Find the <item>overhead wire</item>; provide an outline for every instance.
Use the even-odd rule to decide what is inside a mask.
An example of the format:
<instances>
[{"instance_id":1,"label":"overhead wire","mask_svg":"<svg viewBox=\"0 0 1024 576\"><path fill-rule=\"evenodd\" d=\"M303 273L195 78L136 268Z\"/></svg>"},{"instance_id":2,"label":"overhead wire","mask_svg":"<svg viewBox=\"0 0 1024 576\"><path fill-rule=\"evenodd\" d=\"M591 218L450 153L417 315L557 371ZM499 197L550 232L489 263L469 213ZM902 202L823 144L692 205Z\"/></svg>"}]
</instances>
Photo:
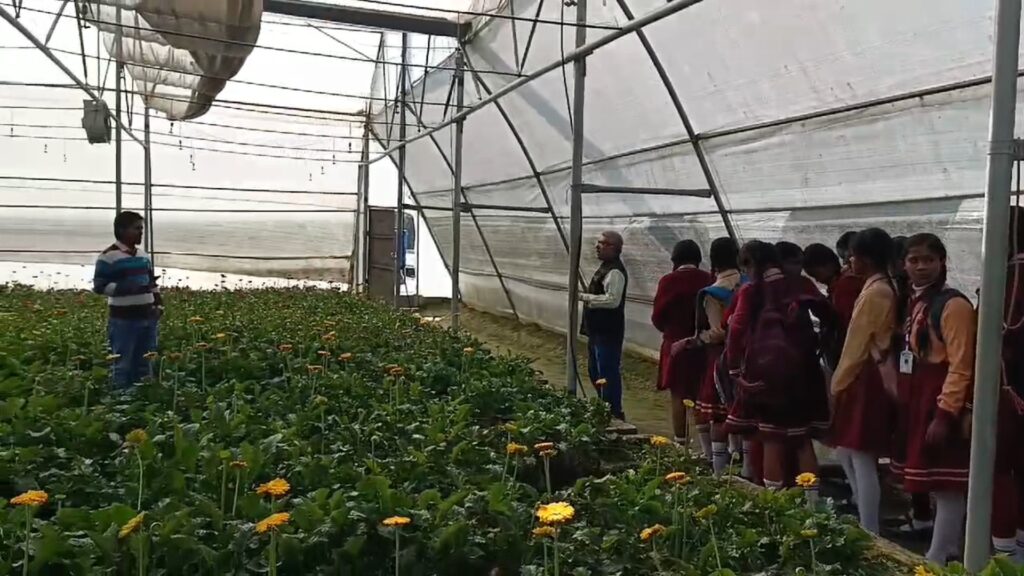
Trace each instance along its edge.
<instances>
[{"instance_id":1,"label":"overhead wire","mask_svg":"<svg viewBox=\"0 0 1024 576\"><path fill-rule=\"evenodd\" d=\"M154 196L162 199L173 198L187 200L213 200L231 202L262 204L274 204L290 206L298 206L332 208L339 207L335 205L274 199L244 198L235 198L223 196L215 196L206 194L200 195L189 195L178 193L164 192ZM64 192L76 194L109 194L109 190L99 189L73 188L50 186L0 184L0 190L21 190L45 192ZM125 196L140 196L145 195L143 191L136 192L126 191Z\"/></svg>"},{"instance_id":2,"label":"overhead wire","mask_svg":"<svg viewBox=\"0 0 1024 576\"><path fill-rule=\"evenodd\" d=\"M103 20L93 17L83 17L84 21L95 25L157 33L235 46L306 56L318 57L356 62L389 65L400 65L393 62L349 56L274 46L261 45L257 43L221 38L154 27L145 27ZM437 65L414 63L406 63L406 67L421 68L428 70L436 69L445 70L454 70L454 68ZM75 19L74 16L61 14L57 12L27 7L23 9L33 12L61 18L68 18ZM513 71L489 70L480 70L481 73L503 76L519 77L520 73Z\"/></svg>"},{"instance_id":3,"label":"overhead wire","mask_svg":"<svg viewBox=\"0 0 1024 576\"><path fill-rule=\"evenodd\" d=\"M314 157L279 155L273 154L220 149L201 147L192 145L187 148L192 151L201 151L241 156L291 160L297 160L320 163L327 163L360 164L361 160L333 159L329 157ZM61 137L57 136L15 134L3 136L5 138L32 140L74 142L89 142L88 138ZM153 141L152 144L163 147L178 148L177 144Z\"/></svg>"},{"instance_id":4,"label":"overhead wire","mask_svg":"<svg viewBox=\"0 0 1024 576\"><path fill-rule=\"evenodd\" d=\"M231 77L185 72L170 68L134 62L126 61L124 65L158 71L172 72L186 75L230 82L241 85L311 94L341 98L347 98L371 101L389 101L385 98L366 95L334 92L243 80ZM50 48L51 52L73 56L82 56L77 52L55 48ZM102 61L106 59L102 57L86 54L85 57ZM443 106L446 104L439 102L426 102L426 104L436 106ZM0 50L15 49L21 47L5 46L0 46Z\"/></svg>"},{"instance_id":5,"label":"overhead wire","mask_svg":"<svg viewBox=\"0 0 1024 576\"><path fill-rule=\"evenodd\" d=\"M340 195L348 196L358 195L358 192L340 191L313 191L298 189L277 189L209 186L162 183L151 183L151 187L190 190L230 191L239 192L271 193L282 194L288 193L295 194ZM115 180L84 179L49 177L36 177L5 175L0 175L0 181L24 180L29 181L70 183L79 184L112 185L116 184ZM122 182L122 186L136 186L141 187L145 186L145 182Z\"/></svg>"},{"instance_id":6,"label":"overhead wire","mask_svg":"<svg viewBox=\"0 0 1024 576\"><path fill-rule=\"evenodd\" d=\"M157 96L170 101L189 103L208 104L213 108L221 108L257 114L261 114L320 121L362 124L366 122L365 112L337 112L328 110L303 108L254 102L237 101L218 99L210 103L190 99L171 96ZM0 80L0 86L7 86L31 88L63 89L76 91L81 89L75 84L28 82ZM317 114L343 116L338 118L298 114L294 112L307 112ZM143 97L144 93L132 90L122 90L122 93ZM249 106L257 108L243 108L238 106ZM259 108L269 108L272 110L264 110ZM281 112L277 110L285 110L291 112ZM55 108L38 108L42 109L57 109ZM90 86L91 89L99 86Z\"/></svg>"},{"instance_id":7,"label":"overhead wire","mask_svg":"<svg viewBox=\"0 0 1024 576\"><path fill-rule=\"evenodd\" d=\"M171 135L156 133L151 136L172 137L181 140L190 140L220 144L264 148L295 151L340 154L357 154L361 150L341 150L317 148L307 148L300 146L289 146L255 143L188 135ZM67 125L54 125L36 124L28 125L8 123L0 123L0 127L38 128L43 129L67 129L82 130L81 126ZM175 146L181 146L180 143L156 141L155 143ZM0 134L0 138L11 136Z\"/></svg>"}]
</instances>

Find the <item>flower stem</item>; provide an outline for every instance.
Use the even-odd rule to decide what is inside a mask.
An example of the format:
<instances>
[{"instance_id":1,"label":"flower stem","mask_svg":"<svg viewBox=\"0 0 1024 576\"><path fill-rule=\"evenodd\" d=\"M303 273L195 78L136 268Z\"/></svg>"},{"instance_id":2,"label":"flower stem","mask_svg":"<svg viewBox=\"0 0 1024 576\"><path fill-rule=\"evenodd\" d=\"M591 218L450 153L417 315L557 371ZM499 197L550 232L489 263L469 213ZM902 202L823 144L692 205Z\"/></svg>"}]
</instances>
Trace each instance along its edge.
<instances>
[{"instance_id":1,"label":"flower stem","mask_svg":"<svg viewBox=\"0 0 1024 576\"><path fill-rule=\"evenodd\" d=\"M277 576L276 537L276 530L272 529L271 534L271 540L269 548L269 572L270 576Z\"/></svg>"},{"instance_id":2,"label":"flower stem","mask_svg":"<svg viewBox=\"0 0 1024 576\"><path fill-rule=\"evenodd\" d=\"M206 373L205 352L201 352L201 386L204 393L206 392Z\"/></svg>"},{"instance_id":3,"label":"flower stem","mask_svg":"<svg viewBox=\"0 0 1024 576\"><path fill-rule=\"evenodd\" d=\"M549 569L549 562L548 545L546 541L543 542L544 566L544 575L547 576Z\"/></svg>"},{"instance_id":4,"label":"flower stem","mask_svg":"<svg viewBox=\"0 0 1024 576\"><path fill-rule=\"evenodd\" d=\"M24 555L23 568L22 572L23 576L27 576L29 572L30 548L32 513L32 506L25 506L26 514L26 526L24 550Z\"/></svg>"},{"instance_id":5,"label":"flower stem","mask_svg":"<svg viewBox=\"0 0 1024 576\"><path fill-rule=\"evenodd\" d=\"M715 557L718 571L721 572L722 570L722 566L716 538L713 524L710 520L708 524L710 528L712 545L715 553Z\"/></svg>"},{"instance_id":6,"label":"flower stem","mask_svg":"<svg viewBox=\"0 0 1024 576\"><path fill-rule=\"evenodd\" d=\"M678 506L678 486L673 486L672 513L672 522L673 526L676 530L673 531L673 542L672 555L678 557L680 554L680 540L678 530L679 517Z\"/></svg>"},{"instance_id":7,"label":"flower stem","mask_svg":"<svg viewBox=\"0 0 1024 576\"><path fill-rule=\"evenodd\" d=\"M87 414L88 410L89 402L89 398L90 384L88 380L89 379L85 379L84 384L84 398L83 411L83 415Z\"/></svg>"},{"instance_id":8,"label":"flower stem","mask_svg":"<svg viewBox=\"0 0 1024 576\"><path fill-rule=\"evenodd\" d=\"M222 462L222 479L221 488L220 509L223 514L225 512L226 500L227 475L228 473L228 463L226 462Z\"/></svg>"},{"instance_id":9,"label":"flower stem","mask_svg":"<svg viewBox=\"0 0 1024 576\"><path fill-rule=\"evenodd\" d=\"M141 511L144 482L144 468L143 463L140 452L138 448L136 448L135 452L139 466L139 486L138 503L137 508L140 513Z\"/></svg>"},{"instance_id":10,"label":"flower stem","mask_svg":"<svg viewBox=\"0 0 1024 576\"><path fill-rule=\"evenodd\" d=\"M502 482L503 484L505 480L507 476L507 475L509 460L509 455L507 449L506 451L503 468L502 477Z\"/></svg>"},{"instance_id":11,"label":"flower stem","mask_svg":"<svg viewBox=\"0 0 1024 576\"><path fill-rule=\"evenodd\" d=\"M560 570L559 562L560 558L559 555L558 534L558 530L556 527L555 534L553 540L553 568L554 576L559 576Z\"/></svg>"},{"instance_id":12,"label":"flower stem","mask_svg":"<svg viewBox=\"0 0 1024 576\"><path fill-rule=\"evenodd\" d=\"M544 456L544 465L545 477L547 492L549 496L552 494L552 490L550 472L550 456ZM557 546L556 548L556 556L557 554Z\"/></svg>"},{"instance_id":13,"label":"flower stem","mask_svg":"<svg viewBox=\"0 0 1024 576\"><path fill-rule=\"evenodd\" d=\"M400 576L400 529L396 527L395 532L395 576Z\"/></svg>"},{"instance_id":14,"label":"flower stem","mask_svg":"<svg viewBox=\"0 0 1024 576\"><path fill-rule=\"evenodd\" d=\"M236 472L236 479L234 489L234 495L232 507L231 512L232 517L235 515L237 506L239 487L240 483L241 471L239 468Z\"/></svg>"},{"instance_id":15,"label":"flower stem","mask_svg":"<svg viewBox=\"0 0 1024 576\"><path fill-rule=\"evenodd\" d=\"M172 408L172 413L176 413L176 409L178 397L178 375L177 371L174 372L173 385Z\"/></svg>"},{"instance_id":16,"label":"flower stem","mask_svg":"<svg viewBox=\"0 0 1024 576\"><path fill-rule=\"evenodd\" d=\"M144 544L143 537L140 533L137 537L138 541L138 558L139 576L145 576L145 567Z\"/></svg>"},{"instance_id":17,"label":"flower stem","mask_svg":"<svg viewBox=\"0 0 1024 576\"><path fill-rule=\"evenodd\" d=\"M818 573L818 568L816 560L815 552L815 548L813 538L809 542L810 550L812 565L812 574L816 576Z\"/></svg>"}]
</instances>

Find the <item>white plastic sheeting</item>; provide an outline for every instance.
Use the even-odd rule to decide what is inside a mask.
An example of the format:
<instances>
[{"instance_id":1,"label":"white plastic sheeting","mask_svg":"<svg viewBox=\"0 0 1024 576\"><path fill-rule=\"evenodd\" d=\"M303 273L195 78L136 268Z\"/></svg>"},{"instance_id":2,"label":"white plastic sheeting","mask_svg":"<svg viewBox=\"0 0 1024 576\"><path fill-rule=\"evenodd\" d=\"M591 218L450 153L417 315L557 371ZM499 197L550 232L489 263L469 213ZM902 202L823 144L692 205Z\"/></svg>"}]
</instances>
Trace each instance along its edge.
<instances>
[{"instance_id":1,"label":"white plastic sheeting","mask_svg":"<svg viewBox=\"0 0 1024 576\"><path fill-rule=\"evenodd\" d=\"M720 190L725 211L720 213L713 199L620 193L584 195L584 247L604 229L618 229L625 237L625 260L631 276L627 311L631 343L656 350L660 337L649 325L650 305L658 278L670 270L669 253L675 241L692 237L706 249L713 238L726 235L725 220L731 221L741 239L833 244L842 232L878 225L895 234L936 231L949 245L952 282L972 295L978 284L993 22L991 3L956 0L834 0L704 1L643 30L650 52L636 33L597 50L587 60L584 182L600 185ZM570 68L545 75L467 118L465 128L465 200L470 203L508 206L509 210L477 209L462 219L462 291L466 302L559 329L565 329L569 170L572 142L568 101L574 85ZM466 44L467 61L476 69L529 72L573 50L574 28L494 18ZM408 145L407 180L430 225L446 259L450 256L451 127ZM626 9L637 18L664 5L663 0L590 0L588 22L616 26L627 22ZM407 89L409 103L451 101L452 71L437 69ZM558 1L516 0L514 15L574 23L575 12ZM515 80L515 75L468 75L465 98L468 106ZM409 121L431 126L450 118L453 109L427 105ZM378 110L373 130L386 135L393 108ZM672 91L697 132L696 143L689 140ZM698 146L710 165L710 184L697 161ZM596 268L591 250L584 249L584 275ZM590 42L609 31L589 29ZM656 58L666 70L663 79L654 63Z\"/></svg>"},{"instance_id":2,"label":"white plastic sheeting","mask_svg":"<svg viewBox=\"0 0 1024 576\"><path fill-rule=\"evenodd\" d=\"M228 80L238 73L259 36L263 2L259 0L98 0L96 6L86 3L96 13L88 18L101 29L106 51L119 61L123 62L146 103L174 120L194 119L206 113L214 99L224 88Z\"/></svg>"}]
</instances>

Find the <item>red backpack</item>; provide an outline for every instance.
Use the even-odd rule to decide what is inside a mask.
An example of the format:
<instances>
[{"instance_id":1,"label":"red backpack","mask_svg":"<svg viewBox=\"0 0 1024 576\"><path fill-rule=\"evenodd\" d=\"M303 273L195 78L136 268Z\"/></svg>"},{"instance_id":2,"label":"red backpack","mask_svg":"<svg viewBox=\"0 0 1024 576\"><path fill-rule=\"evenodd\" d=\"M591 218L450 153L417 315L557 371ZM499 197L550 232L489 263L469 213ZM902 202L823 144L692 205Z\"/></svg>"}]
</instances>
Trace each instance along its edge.
<instances>
[{"instance_id":1,"label":"red backpack","mask_svg":"<svg viewBox=\"0 0 1024 576\"><path fill-rule=\"evenodd\" d=\"M779 405L787 401L786 390L807 377L806 372L810 364L807 359L809 350L816 350L818 344L808 310L816 303L814 298L792 288L788 278L779 281L767 282L758 287L760 299L755 308L758 312L752 324L752 329L748 337L742 375L737 382L748 398L758 404Z\"/></svg>"}]
</instances>

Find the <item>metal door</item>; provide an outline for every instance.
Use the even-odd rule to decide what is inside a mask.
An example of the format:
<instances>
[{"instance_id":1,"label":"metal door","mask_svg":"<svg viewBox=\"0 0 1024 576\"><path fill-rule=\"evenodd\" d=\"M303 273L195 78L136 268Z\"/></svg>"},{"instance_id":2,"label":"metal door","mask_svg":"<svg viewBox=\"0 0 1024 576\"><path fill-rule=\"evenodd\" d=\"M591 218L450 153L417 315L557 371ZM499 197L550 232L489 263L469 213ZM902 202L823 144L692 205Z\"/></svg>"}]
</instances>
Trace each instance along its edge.
<instances>
[{"instance_id":1,"label":"metal door","mask_svg":"<svg viewBox=\"0 0 1024 576\"><path fill-rule=\"evenodd\" d=\"M383 299L389 302L393 301L395 293L395 258L394 254L395 244L396 210L389 208L371 208L369 213L368 280L368 292L371 297Z\"/></svg>"}]
</instances>

